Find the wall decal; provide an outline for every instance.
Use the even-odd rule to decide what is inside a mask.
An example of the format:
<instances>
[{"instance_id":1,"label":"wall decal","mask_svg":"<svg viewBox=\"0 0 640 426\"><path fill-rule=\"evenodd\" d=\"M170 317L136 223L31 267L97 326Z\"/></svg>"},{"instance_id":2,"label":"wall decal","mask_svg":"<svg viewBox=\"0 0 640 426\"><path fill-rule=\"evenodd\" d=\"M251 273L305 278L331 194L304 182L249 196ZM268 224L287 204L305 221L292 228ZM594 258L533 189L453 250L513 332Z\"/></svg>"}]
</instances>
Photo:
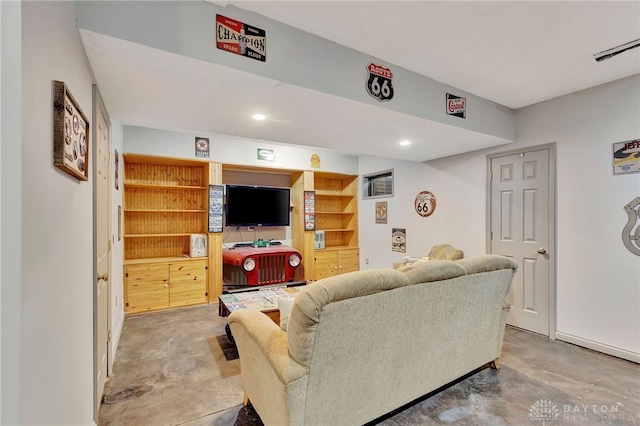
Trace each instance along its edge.
<instances>
[{"instance_id":1,"label":"wall decal","mask_svg":"<svg viewBox=\"0 0 640 426\"><path fill-rule=\"evenodd\" d=\"M613 175L635 173L640 172L640 139L626 141L613 144Z\"/></svg>"},{"instance_id":2,"label":"wall decal","mask_svg":"<svg viewBox=\"0 0 640 426\"><path fill-rule=\"evenodd\" d=\"M414 206L416 211L420 216L427 217L431 215L435 211L436 205L436 200L434 194L428 191L421 191L416 197L414 202Z\"/></svg>"},{"instance_id":3,"label":"wall decal","mask_svg":"<svg viewBox=\"0 0 640 426\"><path fill-rule=\"evenodd\" d=\"M261 29L221 15L216 15L216 44L217 48L223 50L239 55L247 57L264 62L266 61L266 32Z\"/></svg>"},{"instance_id":4,"label":"wall decal","mask_svg":"<svg viewBox=\"0 0 640 426\"><path fill-rule=\"evenodd\" d=\"M640 217L640 195L623 207L628 216L628 223L623 227L622 236L623 243L628 250L635 255L640 256L640 224L638 220ZM635 226L635 231L632 230Z\"/></svg>"},{"instance_id":5,"label":"wall decal","mask_svg":"<svg viewBox=\"0 0 640 426\"><path fill-rule=\"evenodd\" d=\"M391 100L394 95L394 90L392 84L392 79L393 75L390 69L371 63L367 67L368 74L366 83L366 87L368 94L379 101L379 102Z\"/></svg>"},{"instance_id":6,"label":"wall decal","mask_svg":"<svg viewBox=\"0 0 640 426\"><path fill-rule=\"evenodd\" d=\"M462 118L466 118L466 98L460 97L446 92L446 114Z\"/></svg>"}]
</instances>

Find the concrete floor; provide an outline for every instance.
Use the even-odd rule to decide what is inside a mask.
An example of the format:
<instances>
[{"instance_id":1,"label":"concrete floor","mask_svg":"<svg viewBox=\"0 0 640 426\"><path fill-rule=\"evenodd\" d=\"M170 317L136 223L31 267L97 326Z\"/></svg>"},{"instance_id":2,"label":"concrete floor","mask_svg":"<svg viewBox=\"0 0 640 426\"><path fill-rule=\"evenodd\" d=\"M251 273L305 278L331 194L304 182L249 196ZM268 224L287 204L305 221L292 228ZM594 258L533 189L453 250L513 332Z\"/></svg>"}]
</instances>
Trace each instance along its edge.
<instances>
[{"instance_id":1,"label":"concrete floor","mask_svg":"<svg viewBox=\"0 0 640 426\"><path fill-rule=\"evenodd\" d=\"M640 365L517 329L506 327L501 370L485 368L442 390L431 394L410 406L377 420L375 424L387 426L456 424L469 426L564 425L640 425ZM218 317L217 304L148 314L126 318L113 371L107 383L99 415L99 425L131 425L244 426L263 425L253 408L242 406L243 393L240 384L239 360L232 358L237 354L224 333L225 318Z\"/></svg>"}]
</instances>

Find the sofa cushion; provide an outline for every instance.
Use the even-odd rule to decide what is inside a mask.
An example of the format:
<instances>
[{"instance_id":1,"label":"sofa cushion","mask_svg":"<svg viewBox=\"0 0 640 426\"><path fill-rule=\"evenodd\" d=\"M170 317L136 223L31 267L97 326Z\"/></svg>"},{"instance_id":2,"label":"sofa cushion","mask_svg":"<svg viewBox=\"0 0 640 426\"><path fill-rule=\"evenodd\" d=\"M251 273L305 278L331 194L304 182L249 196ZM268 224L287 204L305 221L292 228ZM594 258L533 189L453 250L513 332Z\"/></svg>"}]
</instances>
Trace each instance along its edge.
<instances>
[{"instance_id":1,"label":"sofa cushion","mask_svg":"<svg viewBox=\"0 0 640 426\"><path fill-rule=\"evenodd\" d=\"M277 300L279 310L280 318L280 328L285 331L287 331L287 327L290 314L295 298L293 297L279 297Z\"/></svg>"},{"instance_id":2,"label":"sofa cushion","mask_svg":"<svg viewBox=\"0 0 640 426\"><path fill-rule=\"evenodd\" d=\"M457 263L465 269L468 274L487 272L503 269L511 269L515 272L517 270L518 266L517 262L511 258L500 255L495 255L483 255L459 260Z\"/></svg>"},{"instance_id":3,"label":"sofa cushion","mask_svg":"<svg viewBox=\"0 0 640 426\"><path fill-rule=\"evenodd\" d=\"M417 262L402 267L397 270L405 275L412 284L444 280L459 277L467 274L467 270L457 263L460 261L442 260L429 260L431 261Z\"/></svg>"},{"instance_id":4,"label":"sofa cushion","mask_svg":"<svg viewBox=\"0 0 640 426\"><path fill-rule=\"evenodd\" d=\"M312 355L316 329L323 307L333 302L369 295L392 289L410 285L408 278L404 274L392 269L375 269L353 272L339 275L314 282L302 288L296 296L287 327L287 336L289 351L292 358L304 366L308 367Z\"/></svg>"},{"instance_id":5,"label":"sofa cushion","mask_svg":"<svg viewBox=\"0 0 640 426\"><path fill-rule=\"evenodd\" d=\"M452 246L448 244L440 244L432 247L427 256L432 260L457 260L461 259L465 256L462 250L456 249Z\"/></svg>"}]
</instances>

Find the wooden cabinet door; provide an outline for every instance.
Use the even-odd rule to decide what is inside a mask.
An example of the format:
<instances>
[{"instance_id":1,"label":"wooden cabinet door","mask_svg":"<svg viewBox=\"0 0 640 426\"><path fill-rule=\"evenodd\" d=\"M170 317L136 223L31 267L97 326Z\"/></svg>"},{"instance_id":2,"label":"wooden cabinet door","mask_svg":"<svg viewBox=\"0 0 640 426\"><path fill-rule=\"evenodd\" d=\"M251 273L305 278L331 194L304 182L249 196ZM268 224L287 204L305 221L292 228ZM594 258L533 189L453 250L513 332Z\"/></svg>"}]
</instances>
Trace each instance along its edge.
<instances>
[{"instance_id":1,"label":"wooden cabinet door","mask_svg":"<svg viewBox=\"0 0 640 426\"><path fill-rule=\"evenodd\" d=\"M342 274L343 273L351 272L359 270L359 252L356 248L352 250L340 250L338 253L338 273Z\"/></svg>"},{"instance_id":2,"label":"wooden cabinet door","mask_svg":"<svg viewBox=\"0 0 640 426\"><path fill-rule=\"evenodd\" d=\"M319 280L325 278L338 274L337 263L337 252L332 250L333 251L315 251L315 280Z\"/></svg>"},{"instance_id":3,"label":"wooden cabinet door","mask_svg":"<svg viewBox=\"0 0 640 426\"><path fill-rule=\"evenodd\" d=\"M125 295L126 299L125 312L130 313L149 311L169 307L169 268L167 263L155 263L151 264L129 265L125 267Z\"/></svg>"},{"instance_id":4,"label":"wooden cabinet door","mask_svg":"<svg viewBox=\"0 0 640 426\"><path fill-rule=\"evenodd\" d=\"M170 276L169 307L183 306L207 302L207 266L208 260L178 262L170 265L169 270Z\"/></svg>"}]
</instances>

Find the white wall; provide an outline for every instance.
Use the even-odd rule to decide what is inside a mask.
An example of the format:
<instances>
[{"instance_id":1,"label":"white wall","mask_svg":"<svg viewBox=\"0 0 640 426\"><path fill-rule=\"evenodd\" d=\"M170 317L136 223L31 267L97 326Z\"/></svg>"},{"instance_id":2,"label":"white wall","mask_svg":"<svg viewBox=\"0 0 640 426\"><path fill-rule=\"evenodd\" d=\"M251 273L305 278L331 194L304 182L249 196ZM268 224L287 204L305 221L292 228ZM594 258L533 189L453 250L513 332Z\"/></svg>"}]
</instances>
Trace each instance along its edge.
<instances>
[{"instance_id":1,"label":"white wall","mask_svg":"<svg viewBox=\"0 0 640 426\"><path fill-rule=\"evenodd\" d=\"M89 181L81 182L52 165L52 80L65 82L86 116L92 118L92 82L75 24L73 3L67 2L29 2L22 2L23 80L23 124L22 259L20 424L90 425L93 419L93 286L95 281L92 236L93 172L90 168Z\"/></svg>"},{"instance_id":2,"label":"white wall","mask_svg":"<svg viewBox=\"0 0 640 426\"><path fill-rule=\"evenodd\" d=\"M20 347L21 253L22 207L21 203L22 181L22 148L19 142L22 138L21 117L21 92L22 88L21 65L21 6L19 2L0 2L0 132L0 276L0 424L18 424L20 404L19 398L20 384Z\"/></svg>"},{"instance_id":3,"label":"white wall","mask_svg":"<svg viewBox=\"0 0 640 426\"><path fill-rule=\"evenodd\" d=\"M330 151L304 147L212 134L202 132L198 133L176 132L132 126L124 126L124 148L126 153L133 153L166 156L191 159L195 159L195 137L208 137L210 141L210 160L215 162L253 166L267 168L276 168L298 170L311 169L310 161L312 154L319 154L322 162L319 170L350 174L358 174L358 161L357 157ZM274 161L257 160L257 148L273 149L275 153Z\"/></svg>"},{"instance_id":4,"label":"white wall","mask_svg":"<svg viewBox=\"0 0 640 426\"><path fill-rule=\"evenodd\" d=\"M424 255L433 244L446 242L462 249L467 256L485 253L487 154L555 142L557 153L557 253L557 337L575 343L640 360L640 258L627 251L621 240L621 232L628 219L622 207L640 194L640 175L612 176L612 143L637 138L640 134L640 76L636 76L517 110L517 141L499 149L487 150L416 164L363 157L360 161L360 174L394 167L396 176L395 197L386 199L389 203L389 225L374 224L373 201L360 201L360 220L361 262L364 268L366 257L370 258L369 268L389 266L401 257L390 249L390 230L391 226L407 228L407 255ZM436 211L429 218L420 218L413 209L413 201L419 190L429 190L435 194L437 201Z\"/></svg>"},{"instance_id":5,"label":"white wall","mask_svg":"<svg viewBox=\"0 0 640 426\"><path fill-rule=\"evenodd\" d=\"M111 183L112 187L111 192L111 223L112 239L111 268L109 274L111 316L110 321L111 324L112 338L110 346L111 351L109 355L109 369L113 366L117 353L117 348L123 326L124 318L123 299L124 301L123 278L123 269L122 264L124 245L124 228L121 229L121 237L118 241L118 206L123 206L123 191L124 173L122 152L124 152L123 133L123 126L121 121L117 120L111 120L111 127L110 131L111 139L112 160L111 169ZM114 177L116 164L115 159L115 151L119 153L118 173L119 179L118 190L115 189ZM121 221L125 218L123 210L122 215Z\"/></svg>"},{"instance_id":6,"label":"white wall","mask_svg":"<svg viewBox=\"0 0 640 426\"><path fill-rule=\"evenodd\" d=\"M557 141L557 327L560 338L590 341L640 354L640 258L629 252L622 243L621 232L628 219L622 207L640 194L640 174L613 176L612 171L612 143L640 137L640 75L636 76L539 104L517 111L518 145L523 146L544 142Z\"/></svg>"}]
</instances>

